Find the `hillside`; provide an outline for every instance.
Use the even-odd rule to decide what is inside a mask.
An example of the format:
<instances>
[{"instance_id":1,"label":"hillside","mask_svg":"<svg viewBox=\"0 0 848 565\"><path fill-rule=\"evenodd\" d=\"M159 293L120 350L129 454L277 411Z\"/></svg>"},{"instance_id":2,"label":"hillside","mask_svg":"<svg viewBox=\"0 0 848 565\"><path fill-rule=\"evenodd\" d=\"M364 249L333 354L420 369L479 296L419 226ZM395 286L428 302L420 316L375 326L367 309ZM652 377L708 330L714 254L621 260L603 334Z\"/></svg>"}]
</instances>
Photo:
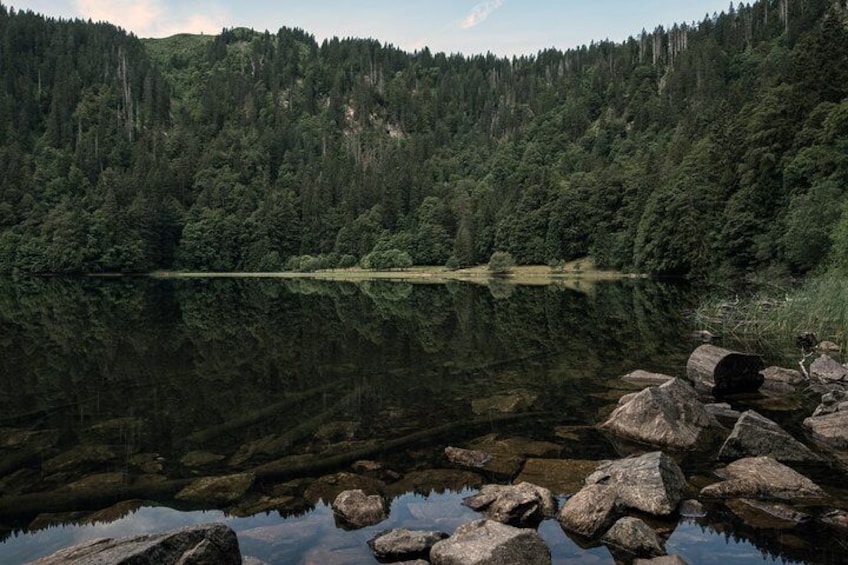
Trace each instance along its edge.
<instances>
[{"instance_id":1,"label":"hillside","mask_svg":"<svg viewBox=\"0 0 848 565\"><path fill-rule=\"evenodd\" d=\"M836 264L848 270L848 9L844 0L759 0L697 23L645 31L621 44L601 42L569 51L550 50L515 59L402 51L374 40L329 40L319 44L304 30L283 28L274 34L233 28L216 37L183 35L144 42L110 25L48 19L0 6L0 251L0 271L39 272L147 271L157 269L232 271L276 270L305 264L327 266L359 262L371 253L397 249L420 265L484 263L495 250L506 250L521 264L556 263L591 254L602 267L698 277L737 276L751 271L802 274Z\"/></svg>"}]
</instances>

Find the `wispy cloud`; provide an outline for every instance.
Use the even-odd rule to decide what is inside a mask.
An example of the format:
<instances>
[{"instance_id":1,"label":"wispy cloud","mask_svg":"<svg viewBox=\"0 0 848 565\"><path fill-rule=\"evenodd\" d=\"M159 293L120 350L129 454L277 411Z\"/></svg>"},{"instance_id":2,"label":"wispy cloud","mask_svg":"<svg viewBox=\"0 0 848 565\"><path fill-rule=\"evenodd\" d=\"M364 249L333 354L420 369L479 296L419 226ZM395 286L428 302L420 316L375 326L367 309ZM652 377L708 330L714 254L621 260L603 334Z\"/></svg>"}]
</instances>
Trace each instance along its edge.
<instances>
[{"instance_id":1,"label":"wispy cloud","mask_svg":"<svg viewBox=\"0 0 848 565\"><path fill-rule=\"evenodd\" d=\"M208 3L203 6L196 6L197 10L185 5L175 5L167 6L163 0L75 0L75 6L81 16L97 21L106 21L117 25L142 37L163 37L179 33L216 33L230 24L227 13L219 9L211 9Z\"/></svg>"},{"instance_id":2,"label":"wispy cloud","mask_svg":"<svg viewBox=\"0 0 848 565\"><path fill-rule=\"evenodd\" d=\"M505 0L488 0L475 5L464 19L460 23L459 27L465 30L473 28L486 20L490 15L504 4Z\"/></svg>"}]
</instances>

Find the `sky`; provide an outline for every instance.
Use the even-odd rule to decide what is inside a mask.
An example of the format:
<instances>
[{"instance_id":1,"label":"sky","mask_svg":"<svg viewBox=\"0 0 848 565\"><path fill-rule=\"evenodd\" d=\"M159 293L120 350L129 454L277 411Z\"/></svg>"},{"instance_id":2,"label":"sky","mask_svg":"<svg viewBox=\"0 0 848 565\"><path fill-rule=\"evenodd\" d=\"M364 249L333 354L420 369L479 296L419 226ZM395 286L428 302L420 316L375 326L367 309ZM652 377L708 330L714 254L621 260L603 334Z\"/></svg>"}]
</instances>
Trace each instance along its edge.
<instances>
[{"instance_id":1,"label":"sky","mask_svg":"<svg viewBox=\"0 0 848 565\"><path fill-rule=\"evenodd\" d=\"M670 26L674 23L690 23L729 8L730 0L362 0L287 0L265 1L233 0L0 0L5 5L20 10L30 10L52 17L88 19L111 22L141 37L165 37L178 33L218 34L223 28L242 27L274 32L283 27L298 27L314 35L319 42L332 37L372 38L408 51L429 47L432 52L461 53L467 55L490 52L500 56L529 55L550 47L565 49L607 39L620 42L644 29L651 31L658 25Z\"/></svg>"}]
</instances>

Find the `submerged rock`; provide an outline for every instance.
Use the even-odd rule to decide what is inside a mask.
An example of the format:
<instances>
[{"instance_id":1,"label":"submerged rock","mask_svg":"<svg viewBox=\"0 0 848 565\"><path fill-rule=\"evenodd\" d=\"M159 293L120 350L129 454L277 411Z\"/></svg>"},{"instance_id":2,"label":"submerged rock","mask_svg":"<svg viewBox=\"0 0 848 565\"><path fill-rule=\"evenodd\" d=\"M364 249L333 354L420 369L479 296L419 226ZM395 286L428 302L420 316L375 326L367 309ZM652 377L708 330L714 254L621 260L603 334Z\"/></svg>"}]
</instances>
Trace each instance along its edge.
<instances>
[{"instance_id":1,"label":"submerged rock","mask_svg":"<svg viewBox=\"0 0 848 565\"><path fill-rule=\"evenodd\" d=\"M376 524L388 518L388 505L385 499L379 495L367 495L360 489L345 491L339 494L333 502L332 507L334 513L340 521L340 526L346 529L358 529Z\"/></svg>"},{"instance_id":2,"label":"submerged rock","mask_svg":"<svg viewBox=\"0 0 848 565\"><path fill-rule=\"evenodd\" d=\"M472 400L472 410L475 415L483 415L493 413L515 413L527 410L533 405L537 398L536 394L524 389L517 389L505 393L485 398L476 399Z\"/></svg>"},{"instance_id":3,"label":"submerged rock","mask_svg":"<svg viewBox=\"0 0 848 565\"><path fill-rule=\"evenodd\" d=\"M784 504L745 499L734 499L725 503L729 509L749 526L760 529L790 529L812 520L810 515L796 510Z\"/></svg>"},{"instance_id":4,"label":"submerged rock","mask_svg":"<svg viewBox=\"0 0 848 565\"><path fill-rule=\"evenodd\" d=\"M185 454L180 460L181 465L190 468L197 468L212 465L224 461L225 456L205 451L192 451Z\"/></svg>"},{"instance_id":5,"label":"submerged rock","mask_svg":"<svg viewBox=\"0 0 848 565\"><path fill-rule=\"evenodd\" d=\"M781 428L778 424L752 410L744 412L737 422L730 435L720 449L718 456L720 460L731 461L745 457L770 456L779 461L792 462L809 462L822 461L821 457L816 454Z\"/></svg>"},{"instance_id":6,"label":"submerged rock","mask_svg":"<svg viewBox=\"0 0 848 565\"><path fill-rule=\"evenodd\" d=\"M460 466L471 468L478 468L482 467L490 460L492 456L486 452L475 450L471 450L449 446L444 449L444 452L446 457L450 462Z\"/></svg>"},{"instance_id":7,"label":"submerged rock","mask_svg":"<svg viewBox=\"0 0 848 565\"><path fill-rule=\"evenodd\" d=\"M516 480L517 483L524 482L535 484L550 490L554 495L573 494L582 488L585 477L593 472L598 465L598 461L582 460L538 459L534 458L526 460Z\"/></svg>"},{"instance_id":8,"label":"submerged rock","mask_svg":"<svg viewBox=\"0 0 848 565\"><path fill-rule=\"evenodd\" d=\"M633 561L633 565L687 565L689 564L678 555L673 555L671 556L662 556L649 559L637 559Z\"/></svg>"},{"instance_id":9,"label":"submerged rock","mask_svg":"<svg viewBox=\"0 0 848 565\"><path fill-rule=\"evenodd\" d=\"M533 526L545 519L556 516L557 504L551 492L547 489L528 483L521 483L516 485L485 485L478 494L465 498L462 503L474 510L484 512L489 519L506 524L520 527Z\"/></svg>"},{"instance_id":10,"label":"submerged rock","mask_svg":"<svg viewBox=\"0 0 848 565\"><path fill-rule=\"evenodd\" d=\"M253 484L255 477L252 473L239 474L217 477L208 477L196 480L179 492L175 497L178 500L195 503L217 506L235 503L244 496Z\"/></svg>"},{"instance_id":11,"label":"submerged rock","mask_svg":"<svg viewBox=\"0 0 848 565\"><path fill-rule=\"evenodd\" d=\"M512 478L519 472L524 461L529 457L547 457L558 456L563 448L559 444L528 439L520 437L500 438L495 434L490 434L472 441L469 446L472 450L489 454L490 458L483 464L482 469L504 478Z\"/></svg>"},{"instance_id":12,"label":"submerged rock","mask_svg":"<svg viewBox=\"0 0 848 565\"><path fill-rule=\"evenodd\" d=\"M99 564L122 565L199 565L203 564L240 565L242 561L237 536L230 528L222 524L206 524L165 533L115 539L110 538L93 540L58 552L50 556L35 561L30 565L94 565Z\"/></svg>"},{"instance_id":13,"label":"submerged rock","mask_svg":"<svg viewBox=\"0 0 848 565\"><path fill-rule=\"evenodd\" d=\"M634 395L623 405L617 408L599 428L604 431L626 439L648 444L676 449L691 449L707 439L712 431L723 429L714 417L707 412L694 389L680 379L675 379L657 387L650 387Z\"/></svg>"},{"instance_id":14,"label":"submerged rock","mask_svg":"<svg viewBox=\"0 0 848 565\"><path fill-rule=\"evenodd\" d=\"M307 487L303 496L308 502L314 505L322 501L330 504L342 491L359 489L368 494L372 495L376 494L383 495L386 489L386 484L377 479L346 472L340 472L319 478Z\"/></svg>"},{"instance_id":15,"label":"submerged rock","mask_svg":"<svg viewBox=\"0 0 848 565\"><path fill-rule=\"evenodd\" d=\"M623 551L632 556L639 557L655 557L665 554L664 543L652 528L639 519L632 517L623 517L617 521L604 535L601 539L603 543Z\"/></svg>"},{"instance_id":16,"label":"submerged rock","mask_svg":"<svg viewBox=\"0 0 848 565\"><path fill-rule=\"evenodd\" d=\"M650 372L642 370L636 370L621 377L624 380L632 383L650 385L659 385L674 379L672 376L663 374Z\"/></svg>"},{"instance_id":17,"label":"submerged rock","mask_svg":"<svg viewBox=\"0 0 848 565\"><path fill-rule=\"evenodd\" d=\"M489 520L480 520L460 526L451 537L435 544L430 553L430 560L433 565L513 565L519 563L523 565L550 565L551 561L550 549L535 530L516 528Z\"/></svg>"},{"instance_id":18,"label":"submerged rock","mask_svg":"<svg viewBox=\"0 0 848 565\"><path fill-rule=\"evenodd\" d=\"M447 533L432 531L413 531L405 529L393 529L381 533L367 542L369 546L377 559L383 562L394 562L418 559L426 559L429 555L431 548L438 542L448 538Z\"/></svg>"},{"instance_id":19,"label":"submerged rock","mask_svg":"<svg viewBox=\"0 0 848 565\"><path fill-rule=\"evenodd\" d=\"M708 486L701 490L701 496L707 498L737 498L790 500L801 499L822 499L828 496L821 488L806 477L770 457L759 457L740 459L715 472L724 481Z\"/></svg>"}]
</instances>

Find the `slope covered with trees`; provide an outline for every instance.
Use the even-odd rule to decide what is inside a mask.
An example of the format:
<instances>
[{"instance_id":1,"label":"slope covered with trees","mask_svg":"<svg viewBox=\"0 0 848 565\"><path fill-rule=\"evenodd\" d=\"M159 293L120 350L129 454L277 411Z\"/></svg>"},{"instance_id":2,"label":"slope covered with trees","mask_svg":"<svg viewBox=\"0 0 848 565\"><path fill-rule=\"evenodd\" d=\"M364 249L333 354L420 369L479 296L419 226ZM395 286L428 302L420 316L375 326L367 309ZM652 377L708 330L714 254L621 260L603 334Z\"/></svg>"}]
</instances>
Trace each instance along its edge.
<instances>
[{"instance_id":1,"label":"slope covered with trees","mask_svg":"<svg viewBox=\"0 0 848 565\"><path fill-rule=\"evenodd\" d=\"M551 263L592 254L601 265L663 274L731 276L757 269L801 274L833 264L848 268L848 15L845 0L764 0L734 7L696 23L645 31L623 43L602 42L567 51L550 50L513 59L403 51L370 39L327 40L320 44L303 30L282 28L275 34L232 28L215 37L186 35L143 41L110 25L48 19L0 6L0 270L29 272L138 271L167 268L218 270L276 270L379 262L393 256L431 265L483 263L497 250L507 251L520 263Z\"/></svg>"}]
</instances>

